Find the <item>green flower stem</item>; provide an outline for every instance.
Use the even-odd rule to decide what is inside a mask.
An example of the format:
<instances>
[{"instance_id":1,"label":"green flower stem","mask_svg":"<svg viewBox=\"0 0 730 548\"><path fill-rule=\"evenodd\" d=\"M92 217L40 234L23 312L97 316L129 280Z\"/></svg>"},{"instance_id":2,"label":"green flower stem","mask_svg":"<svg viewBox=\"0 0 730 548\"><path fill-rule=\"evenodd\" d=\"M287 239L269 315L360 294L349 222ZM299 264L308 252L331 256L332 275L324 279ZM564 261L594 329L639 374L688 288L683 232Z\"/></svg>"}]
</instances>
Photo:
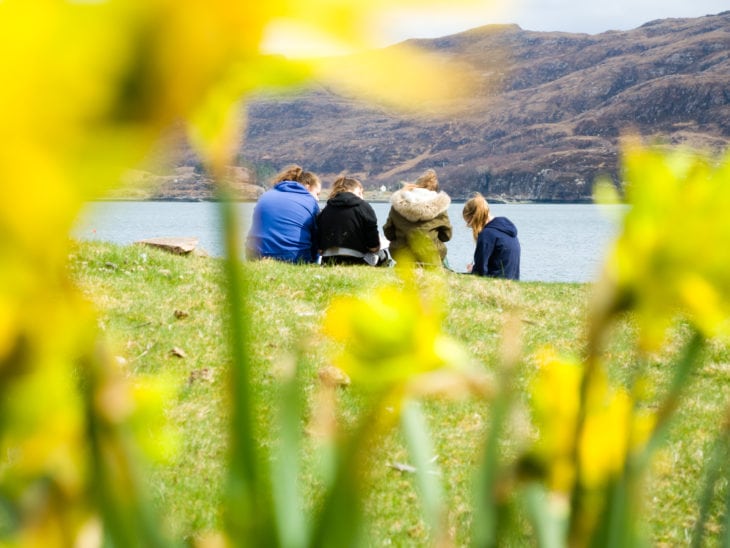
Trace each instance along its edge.
<instances>
[{"instance_id":1,"label":"green flower stem","mask_svg":"<svg viewBox=\"0 0 730 548\"><path fill-rule=\"evenodd\" d=\"M692 337L685 346L682 353L677 362L672 368L674 372L674 376L668 392L657 412L656 424L651 436L645 447L644 456L647 461L663 440L670 421L679 404L681 394L686 388L689 377L699 359L701 352L704 348L704 338L698 331L694 331Z\"/></svg>"},{"instance_id":2,"label":"green flower stem","mask_svg":"<svg viewBox=\"0 0 730 548\"><path fill-rule=\"evenodd\" d=\"M95 400L105 383L110 381L106 378L107 357L100 349L86 361L88 388L84 391L90 449L92 478L92 484L104 526L104 541L115 546L147 546L151 548L161 548L174 545L162 536L158 517L148 499L144 496L129 435L121 425L111 423L105 419L105 412L97 407Z\"/></svg>"},{"instance_id":3,"label":"green flower stem","mask_svg":"<svg viewBox=\"0 0 730 548\"><path fill-rule=\"evenodd\" d=\"M287 548L299 548L306 545L309 534L308 525L305 519L301 494L300 479L302 452L302 426L301 421L304 414L304 400L301 388L304 384L302 377L303 367L297 367L284 382L277 407L278 429L279 433L274 456L271 460L271 474L274 515L280 545Z\"/></svg>"},{"instance_id":4,"label":"green flower stem","mask_svg":"<svg viewBox=\"0 0 730 548\"><path fill-rule=\"evenodd\" d=\"M355 431L343 441L338 452L332 481L316 517L309 544L310 548L339 548L345 546L357 546L362 532L363 515L361 482L367 456L380 430L377 425L381 420L382 400L378 400L360 420Z\"/></svg>"},{"instance_id":5,"label":"green flower stem","mask_svg":"<svg viewBox=\"0 0 730 548\"><path fill-rule=\"evenodd\" d=\"M699 548L702 544L706 524L710 513L710 509L715 493L716 486L722 475L723 471L730 480L730 467L726 466L730 459L730 407L727 414L721 431L713 446L711 456L706 466L706 482L699 503L700 512L692 534L692 548ZM725 518L724 537L722 546L730 546L730 532L727 521L730 517L730 488L728 488L726 513Z\"/></svg>"},{"instance_id":6,"label":"green flower stem","mask_svg":"<svg viewBox=\"0 0 730 548\"><path fill-rule=\"evenodd\" d=\"M245 304L246 288L241 272L241 264L239 255L238 222L234 205L227 195L222 185L218 185L222 231L224 235L226 258L224 262L229 312L229 332L232 356L230 371L230 381L232 413L231 419L230 464L226 486L226 528L233 544L242 546L261 545L271 546L273 530L270 524L270 490L264 477L259 454L259 446L255 431L256 406L251 390L250 370L247 355L248 316Z\"/></svg>"},{"instance_id":7,"label":"green flower stem","mask_svg":"<svg viewBox=\"0 0 730 548\"><path fill-rule=\"evenodd\" d=\"M530 520L535 530L537 545L542 548L564 548L567 522L567 515L561 515L559 510L551 506L548 495L543 486L533 481L525 489L525 501Z\"/></svg>"},{"instance_id":8,"label":"green flower stem","mask_svg":"<svg viewBox=\"0 0 730 548\"><path fill-rule=\"evenodd\" d=\"M434 453L430 437L427 423L418 403L414 401L407 401L404 405L401 416L401 426L409 453L416 470L416 478L426 519L437 538L440 534L444 516L442 487L437 475L433 473L431 459Z\"/></svg>"},{"instance_id":9,"label":"green flower stem","mask_svg":"<svg viewBox=\"0 0 730 548\"><path fill-rule=\"evenodd\" d=\"M509 490L505 488L504 483L510 480L510 475L500 463L500 446L502 434L512 405L513 395L513 376L514 364L506 363L501 371L500 388L492 404L490 426L481 463L478 468L475 484L475 490L474 513L475 517L472 535L472 545L479 547L497 546L499 542L499 528L502 521L502 514L506 511L507 503L506 497Z\"/></svg>"}]
</instances>

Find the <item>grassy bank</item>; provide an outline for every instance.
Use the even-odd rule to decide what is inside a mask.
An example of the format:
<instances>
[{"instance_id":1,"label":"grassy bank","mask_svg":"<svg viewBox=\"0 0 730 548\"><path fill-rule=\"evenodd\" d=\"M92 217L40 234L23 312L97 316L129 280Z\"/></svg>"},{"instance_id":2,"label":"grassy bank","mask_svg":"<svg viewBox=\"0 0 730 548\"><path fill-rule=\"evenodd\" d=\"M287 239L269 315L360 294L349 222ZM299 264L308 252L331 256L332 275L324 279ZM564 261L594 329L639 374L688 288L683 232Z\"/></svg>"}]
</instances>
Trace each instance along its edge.
<instances>
[{"instance_id":1,"label":"grassy bank","mask_svg":"<svg viewBox=\"0 0 730 548\"><path fill-rule=\"evenodd\" d=\"M174 256L149 248L84 242L75 248L70 265L81 289L99 310L99 324L119 361L133 379L152 372L166 372L176 380L177 392L167 403L167 419L179 434L179 449L150 471L149 490L173 536L191 538L220 527L219 511L227 446L226 371L230 361L224 318L226 306L222 284L222 262L207 258ZM419 271L423 283L444 283L446 303L445 331L465 345L474 361L488 374L498 370L506 317L517 317L523 357L512 381L520 403L510 419L503 452L507 458L532 440L535 434L528 419L528 386L535 370L534 353L548 343L562 353L581 354L592 286L583 284L506 282L453 274L443 276ZM243 265L251 319L249 354L255 394L263 403L258 421L262 432L272 432L271 419L281 376L295 360L303 369L304 393L311 407L319 384L318 371L329 364L334 348L318 331L327 306L336 295L367 294L383 284L399 284L395 269L295 266L265 261ZM704 357L703 366L693 377L663 449L657 455L645 491L645 526L653 545L683 544L696 516L703 464L730 393L730 352L726 346L713 344ZM472 476L484 439L490 409L478 397L458 400L432 399L423 404L435 444L435 462L445 487L449 510L448 528L457 545L466 543L470 524ZM420 516L413 476L398 465L409 463L402 441L396 433L384 437L368 462L368 513L371 520L372 545L423 546L432 541ZM631 317L618 324L609 349L611 378L625 384L634 376ZM317 437L307 437L304 461L308 503L316 505L321 479L314 473ZM339 389L339 419L346 424L362 409L364 395L353 385ZM642 369L659 396L671 378L664 355L655 355ZM671 336L677 344L687 335L680 324ZM710 532L719 524L710 519ZM275 432L267 436L273 444Z\"/></svg>"}]
</instances>

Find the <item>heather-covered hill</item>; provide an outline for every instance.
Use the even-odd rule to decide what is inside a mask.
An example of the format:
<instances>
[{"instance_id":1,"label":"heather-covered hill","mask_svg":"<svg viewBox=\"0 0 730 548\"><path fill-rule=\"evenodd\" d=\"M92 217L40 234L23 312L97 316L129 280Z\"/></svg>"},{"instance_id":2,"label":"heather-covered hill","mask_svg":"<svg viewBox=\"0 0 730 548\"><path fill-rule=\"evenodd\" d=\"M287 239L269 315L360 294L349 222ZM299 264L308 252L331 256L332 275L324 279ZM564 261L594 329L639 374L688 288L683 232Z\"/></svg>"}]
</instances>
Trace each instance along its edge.
<instances>
[{"instance_id":1,"label":"heather-covered hill","mask_svg":"<svg viewBox=\"0 0 730 548\"><path fill-rule=\"evenodd\" d=\"M488 26L438 39L409 42L472 65L482 77L481 94L459 99L462 114L446 117L409 117L345 97L316 86L294 97L254 101L249 107L249 131L240 153L251 162L278 167L287 162L298 162L326 177L347 169L372 186L391 186L412 178L425 168L436 167L446 188L457 196L476 190L504 199L555 200L589 200L595 176L608 173L617 181L617 144L621 135L630 131L659 142L722 149L730 143L730 11L714 16L653 21L633 30L592 35L525 31L516 26Z\"/></svg>"},{"instance_id":2,"label":"heather-covered hill","mask_svg":"<svg viewBox=\"0 0 730 548\"><path fill-rule=\"evenodd\" d=\"M298 163L320 174L328 187L335 175L345 171L361 178L368 188L395 188L402 180L411 180L428 167L436 168L445 189L458 199L478 189L494 200L589 201L594 181L598 175L609 175L619 185L619 141L624 134L639 134L650 142L722 150L730 144L730 11L700 18L656 20L629 31L611 31L595 35L526 31L514 25L487 26L440 38L405 42L438 54L448 62L469 64L478 76L476 91L460 94L446 109L426 104L419 115L407 115L347 96L316 83L289 96L261 96L249 103L247 134L238 154L248 179L241 181L247 198L254 198L259 191L243 183L265 185L267 177L288 163ZM186 146L178 146L176 178L168 178L156 197L205 198L211 196L203 174L179 169L197 162ZM383 56L400 44L379 52Z\"/></svg>"}]
</instances>

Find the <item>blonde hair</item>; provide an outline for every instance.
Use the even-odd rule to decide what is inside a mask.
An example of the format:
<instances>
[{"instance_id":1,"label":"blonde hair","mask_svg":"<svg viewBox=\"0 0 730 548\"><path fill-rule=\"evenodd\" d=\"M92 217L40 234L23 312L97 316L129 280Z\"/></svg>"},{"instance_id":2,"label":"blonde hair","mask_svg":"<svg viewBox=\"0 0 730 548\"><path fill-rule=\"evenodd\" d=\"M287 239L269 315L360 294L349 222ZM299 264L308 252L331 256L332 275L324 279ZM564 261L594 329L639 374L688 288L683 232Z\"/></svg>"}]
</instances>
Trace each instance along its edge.
<instances>
[{"instance_id":1,"label":"blonde hair","mask_svg":"<svg viewBox=\"0 0 730 548\"><path fill-rule=\"evenodd\" d=\"M339 176L334 182L330 191L329 198L333 198L340 193L345 192L352 192L358 189L362 190L363 188L362 183L358 180L354 178L350 178L345 176Z\"/></svg>"},{"instance_id":2,"label":"blonde hair","mask_svg":"<svg viewBox=\"0 0 730 548\"><path fill-rule=\"evenodd\" d=\"M297 182L310 189L317 186L322 186L319 177L315 174L308 171L304 171L302 167L297 165L291 165L276 175L273 181L273 185L283 181L292 181Z\"/></svg>"},{"instance_id":3,"label":"blonde hair","mask_svg":"<svg viewBox=\"0 0 730 548\"><path fill-rule=\"evenodd\" d=\"M463 217L468 227L472 229L474 239L477 240L479 234L490 220L490 210L488 202L481 194L477 192L465 203L462 211Z\"/></svg>"},{"instance_id":4,"label":"blonde hair","mask_svg":"<svg viewBox=\"0 0 730 548\"><path fill-rule=\"evenodd\" d=\"M415 180L414 186L427 189L433 191L439 191L439 182L436 173L433 169L428 169L420 176Z\"/></svg>"}]
</instances>

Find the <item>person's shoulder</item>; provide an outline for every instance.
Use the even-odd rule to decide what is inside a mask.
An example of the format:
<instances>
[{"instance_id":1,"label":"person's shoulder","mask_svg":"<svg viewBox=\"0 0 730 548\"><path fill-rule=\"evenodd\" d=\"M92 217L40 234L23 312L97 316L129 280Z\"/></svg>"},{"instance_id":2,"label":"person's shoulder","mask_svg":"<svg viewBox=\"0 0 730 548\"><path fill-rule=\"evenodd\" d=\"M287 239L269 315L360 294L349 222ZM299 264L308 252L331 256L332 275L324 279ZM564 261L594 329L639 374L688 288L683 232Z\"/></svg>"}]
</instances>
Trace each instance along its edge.
<instances>
[{"instance_id":1,"label":"person's shoulder","mask_svg":"<svg viewBox=\"0 0 730 548\"><path fill-rule=\"evenodd\" d=\"M503 216L499 216L494 218L494 220L499 222L496 224L500 225L512 227L516 227L516 226L512 220L507 217Z\"/></svg>"},{"instance_id":2,"label":"person's shoulder","mask_svg":"<svg viewBox=\"0 0 730 548\"><path fill-rule=\"evenodd\" d=\"M282 181L278 183L272 188L281 192L295 193L304 195L305 194L309 194L311 197L311 194L307 188L299 182L291 181Z\"/></svg>"},{"instance_id":3,"label":"person's shoulder","mask_svg":"<svg viewBox=\"0 0 730 548\"><path fill-rule=\"evenodd\" d=\"M438 201L441 203L447 204L447 206L451 204L451 197L444 191L440 191L436 193L436 198L434 199Z\"/></svg>"},{"instance_id":4,"label":"person's shoulder","mask_svg":"<svg viewBox=\"0 0 730 548\"><path fill-rule=\"evenodd\" d=\"M394 191L391 195L389 200L391 204L395 204L403 200L404 199L403 197L404 189L401 189Z\"/></svg>"},{"instance_id":5,"label":"person's shoulder","mask_svg":"<svg viewBox=\"0 0 730 548\"><path fill-rule=\"evenodd\" d=\"M369 210L374 212L374 209L371 203L363 199L362 198L360 204L359 202L359 207Z\"/></svg>"}]
</instances>

